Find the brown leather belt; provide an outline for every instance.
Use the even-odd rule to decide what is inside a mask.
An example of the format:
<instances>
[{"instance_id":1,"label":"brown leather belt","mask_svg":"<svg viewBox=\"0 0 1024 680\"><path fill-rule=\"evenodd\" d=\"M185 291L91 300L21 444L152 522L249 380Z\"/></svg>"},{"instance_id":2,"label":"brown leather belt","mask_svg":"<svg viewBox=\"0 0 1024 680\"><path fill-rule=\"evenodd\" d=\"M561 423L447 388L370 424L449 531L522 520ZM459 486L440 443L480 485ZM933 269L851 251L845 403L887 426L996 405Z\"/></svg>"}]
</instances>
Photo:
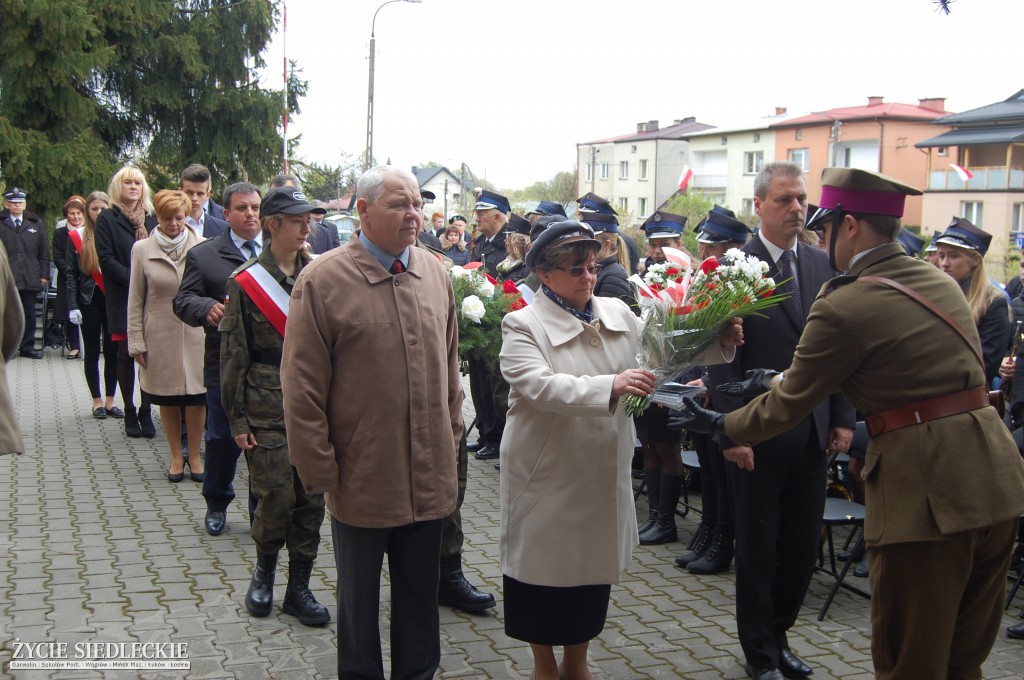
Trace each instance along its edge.
<instances>
[{"instance_id":1,"label":"brown leather belt","mask_svg":"<svg viewBox=\"0 0 1024 680\"><path fill-rule=\"evenodd\" d=\"M874 437L883 433L926 422L991 406L988 391L985 387L979 387L879 412L866 416L866 422L870 436Z\"/></svg>"}]
</instances>

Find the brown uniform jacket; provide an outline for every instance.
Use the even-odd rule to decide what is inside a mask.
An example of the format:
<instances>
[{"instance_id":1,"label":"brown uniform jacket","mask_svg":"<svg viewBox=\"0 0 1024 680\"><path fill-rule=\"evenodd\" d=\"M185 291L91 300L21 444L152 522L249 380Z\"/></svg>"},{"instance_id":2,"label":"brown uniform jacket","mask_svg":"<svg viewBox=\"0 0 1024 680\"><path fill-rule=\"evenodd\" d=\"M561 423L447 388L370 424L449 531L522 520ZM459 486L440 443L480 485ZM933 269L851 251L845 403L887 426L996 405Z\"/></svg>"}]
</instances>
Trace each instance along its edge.
<instances>
[{"instance_id":1,"label":"brown uniform jacket","mask_svg":"<svg viewBox=\"0 0 1024 680\"><path fill-rule=\"evenodd\" d=\"M953 329L903 293L878 283L838 280L824 286L812 308L792 363L779 386L726 417L726 431L733 440L754 443L770 438L805 416L823 397L839 389L861 413L869 414L985 385L982 367L969 347ZM1008 431L993 408L984 408L881 434L870 441L865 462L867 513L865 532L868 546L905 542L942 540L944 536L992 525L1018 516L1024 509L1024 464ZM887 277L903 283L950 313L977 342L977 332L963 293L950 277L928 264L906 256L898 244L888 244L869 252L852 266L850 274Z\"/></svg>"},{"instance_id":2,"label":"brown uniform jacket","mask_svg":"<svg viewBox=\"0 0 1024 680\"><path fill-rule=\"evenodd\" d=\"M5 248L0 248L0 323L2 323L2 335L0 335L0 455L24 452L24 446L9 389L6 373L6 362L14 358L21 342L24 331L24 315L16 283L10 268Z\"/></svg>"},{"instance_id":3,"label":"brown uniform jacket","mask_svg":"<svg viewBox=\"0 0 1024 680\"><path fill-rule=\"evenodd\" d=\"M457 493L457 451L463 428L454 292L445 269L432 254L411 247L407 272L392 276L355 238L347 244L318 257L300 273L292 293L281 370L290 459L310 493L326 492L329 513L341 523L367 528L385 528L447 517L454 511Z\"/></svg>"}]
</instances>

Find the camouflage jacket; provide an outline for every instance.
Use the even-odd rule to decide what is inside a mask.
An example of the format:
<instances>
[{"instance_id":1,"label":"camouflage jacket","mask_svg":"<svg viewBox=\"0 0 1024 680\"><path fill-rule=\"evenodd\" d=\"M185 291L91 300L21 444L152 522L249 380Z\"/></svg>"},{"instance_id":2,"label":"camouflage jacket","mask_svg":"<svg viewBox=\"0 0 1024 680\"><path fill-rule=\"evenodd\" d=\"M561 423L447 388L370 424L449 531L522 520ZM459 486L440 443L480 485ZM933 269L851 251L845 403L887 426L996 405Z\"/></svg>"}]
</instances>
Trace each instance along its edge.
<instances>
[{"instance_id":1,"label":"camouflage jacket","mask_svg":"<svg viewBox=\"0 0 1024 680\"><path fill-rule=\"evenodd\" d=\"M222 404L228 417L232 435L236 436L262 429L281 430L285 429L280 378L280 360L283 343L283 338L235 279L236 275L257 262L262 265L290 296L295 280L304 263L300 260L294 277L288 277L281 271L268 246L255 260L251 260L240 267L232 274L227 283L224 316L219 325L221 336L220 371Z\"/></svg>"}]
</instances>

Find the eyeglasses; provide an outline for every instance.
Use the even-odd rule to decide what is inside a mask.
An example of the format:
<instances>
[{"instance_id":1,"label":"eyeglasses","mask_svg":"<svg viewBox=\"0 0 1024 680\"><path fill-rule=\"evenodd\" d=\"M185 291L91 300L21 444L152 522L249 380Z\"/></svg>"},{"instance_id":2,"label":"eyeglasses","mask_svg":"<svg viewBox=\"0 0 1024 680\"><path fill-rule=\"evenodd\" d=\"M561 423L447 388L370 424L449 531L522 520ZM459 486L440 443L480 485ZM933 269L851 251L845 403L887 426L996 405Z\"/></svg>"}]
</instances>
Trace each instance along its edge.
<instances>
[{"instance_id":1,"label":"eyeglasses","mask_svg":"<svg viewBox=\"0 0 1024 680\"><path fill-rule=\"evenodd\" d=\"M602 269L604 265L598 264L592 264L587 266L577 266L568 268L562 267L554 267L556 269L567 272L573 277L576 278L582 277L585 272L595 277Z\"/></svg>"}]
</instances>

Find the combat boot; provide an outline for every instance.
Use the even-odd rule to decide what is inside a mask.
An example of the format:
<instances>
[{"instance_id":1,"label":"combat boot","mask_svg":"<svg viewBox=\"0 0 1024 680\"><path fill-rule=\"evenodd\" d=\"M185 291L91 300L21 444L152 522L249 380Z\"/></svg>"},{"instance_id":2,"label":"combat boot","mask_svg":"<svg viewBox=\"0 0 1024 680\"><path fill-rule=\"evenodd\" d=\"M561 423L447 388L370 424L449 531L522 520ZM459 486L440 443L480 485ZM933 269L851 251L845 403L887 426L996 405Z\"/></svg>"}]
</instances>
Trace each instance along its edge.
<instances>
[{"instance_id":1,"label":"combat boot","mask_svg":"<svg viewBox=\"0 0 1024 680\"><path fill-rule=\"evenodd\" d=\"M277 558L276 554L272 555L257 553L257 560L250 585L245 598L245 605L250 614L257 617L266 617L272 612L273 590Z\"/></svg>"},{"instance_id":2,"label":"combat boot","mask_svg":"<svg viewBox=\"0 0 1024 680\"><path fill-rule=\"evenodd\" d=\"M644 470L645 485L649 507L649 515L647 521L638 527L638 532L642 534L650 530L656 524L658 513L658 507L660 492L660 484L661 474L660 469Z\"/></svg>"},{"instance_id":3,"label":"combat boot","mask_svg":"<svg viewBox=\"0 0 1024 680\"><path fill-rule=\"evenodd\" d=\"M703 554L710 546L711 540L713 533L713 528L705 523L700 523L688 547L690 552L683 555L678 556L674 561L677 566L684 568L691 563L701 558Z\"/></svg>"},{"instance_id":4,"label":"combat boot","mask_svg":"<svg viewBox=\"0 0 1024 680\"><path fill-rule=\"evenodd\" d=\"M695 574L716 574L726 572L730 568L734 553L734 541L732 536L715 528L709 547L698 560L693 561L687 565L688 571Z\"/></svg>"},{"instance_id":5,"label":"combat boot","mask_svg":"<svg viewBox=\"0 0 1024 680\"><path fill-rule=\"evenodd\" d=\"M317 626L329 623L331 619L329 611L317 601L309 587L313 561L308 559L290 559L289 564L289 577L284 601L282 607L282 612L296 617L304 626Z\"/></svg>"},{"instance_id":6,"label":"combat boot","mask_svg":"<svg viewBox=\"0 0 1024 680\"><path fill-rule=\"evenodd\" d=\"M481 591L467 581L463 573L460 556L449 558L443 558L440 562L440 576L438 590L438 601L439 605L457 608L468 613L480 613L495 606L495 600L493 595Z\"/></svg>"},{"instance_id":7,"label":"combat boot","mask_svg":"<svg viewBox=\"0 0 1024 680\"><path fill-rule=\"evenodd\" d=\"M682 481L681 476L661 475L660 492L658 500L658 515L654 526L638 536L641 545L652 545L678 541L677 529L675 521L675 511L680 494Z\"/></svg>"}]
</instances>

